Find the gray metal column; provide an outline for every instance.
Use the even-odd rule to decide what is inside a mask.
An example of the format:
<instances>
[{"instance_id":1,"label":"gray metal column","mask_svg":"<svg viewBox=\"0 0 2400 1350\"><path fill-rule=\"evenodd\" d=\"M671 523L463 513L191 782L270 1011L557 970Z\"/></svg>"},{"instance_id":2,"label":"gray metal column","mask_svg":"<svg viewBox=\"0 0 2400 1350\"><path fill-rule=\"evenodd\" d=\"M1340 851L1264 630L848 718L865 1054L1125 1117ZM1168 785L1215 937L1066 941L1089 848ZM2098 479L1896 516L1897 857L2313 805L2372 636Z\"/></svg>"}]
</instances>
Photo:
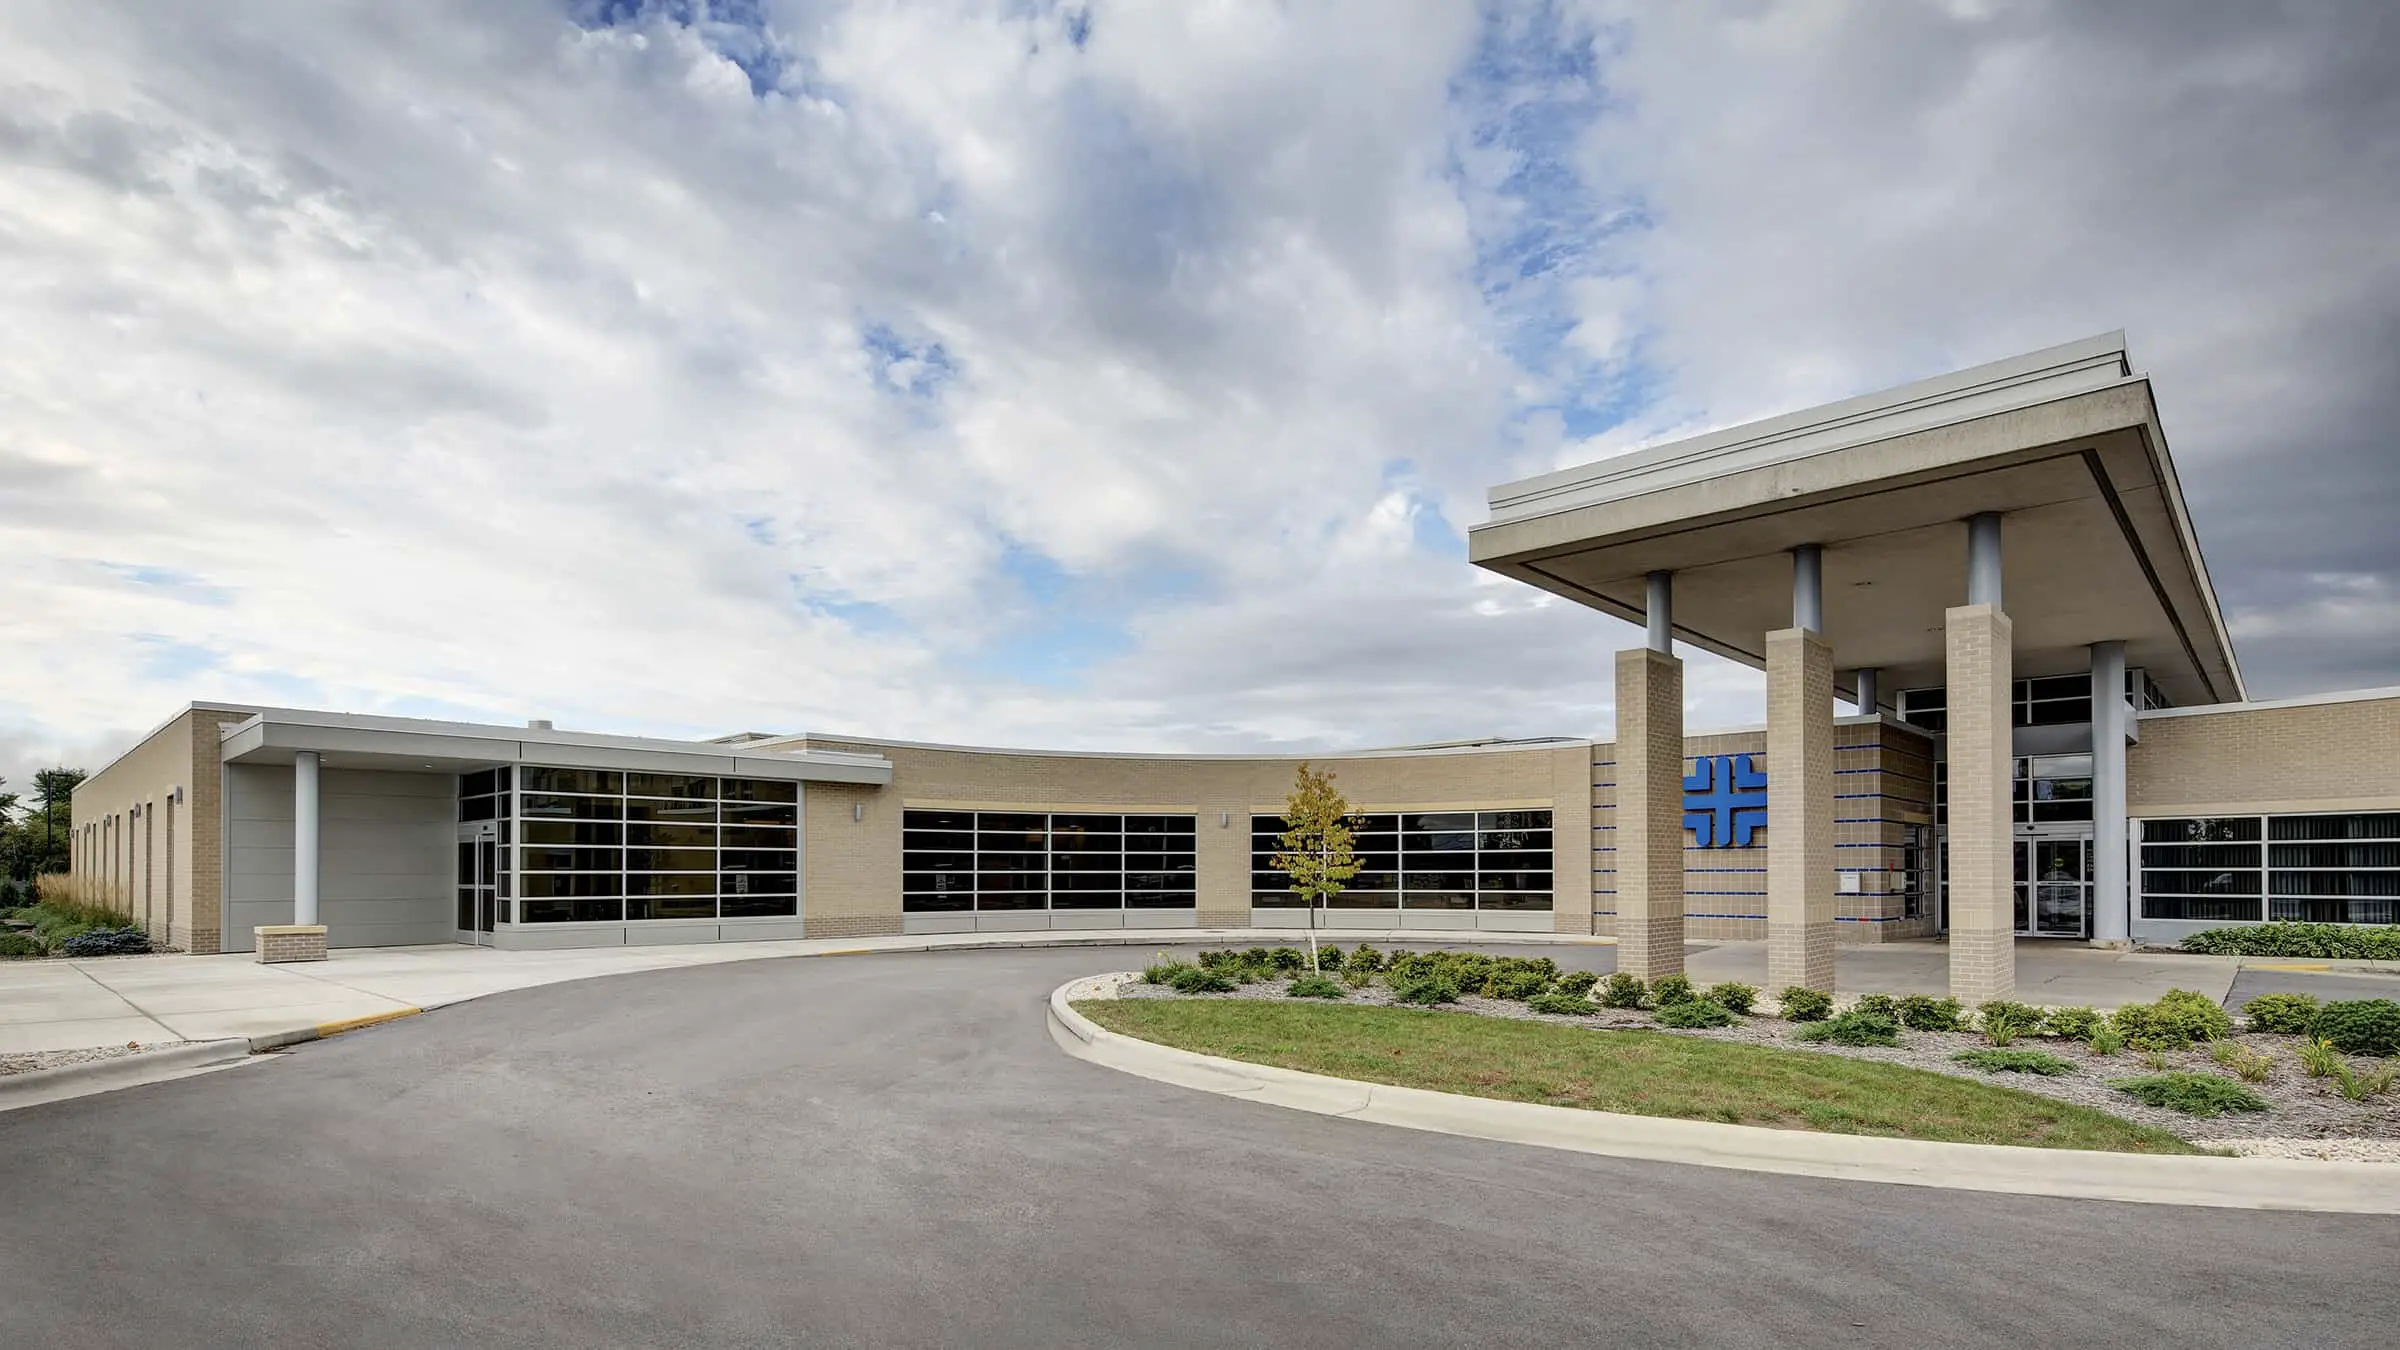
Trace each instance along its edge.
<instances>
[{"instance_id":1,"label":"gray metal column","mask_svg":"<svg viewBox=\"0 0 2400 1350\"><path fill-rule=\"evenodd\" d=\"M2131 713L2126 696L2125 646L2121 640L2092 644L2089 650L2093 708L2092 717L2094 848L2091 929L2093 941L2119 943L2129 940L2132 896L2129 884L2126 751Z\"/></svg>"},{"instance_id":2,"label":"gray metal column","mask_svg":"<svg viewBox=\"0 0 2400 1350\"><path fill-rule=\"evenodd\" d=\"M292 922L299 925L318 924L320 834L319 791L320 755L316 752L301 751L294 754L294 916Z\"/></svg>"},{"instance_id":3,"label":"gray metal column","mask_svg":"<svg viewBox=\"0 0 2400 1350\"><path fill-rule=\"evenodd\" d=\"M1671 654L1672 638L1672 571L1655 571L1647 574L1646 602L1647 648L1658 653Z\"/></svg>"},{"instance_id":4,"label":"gray metal column","mask_svg":"<svg viewBox=\"0 0 2400 1350\"><path fill-rule=\"evenodd\" d=\"M2002 591L2001 514L1986 512L1969 517L1968 605L1987 604L2004 609Z\"/></svg>"},{"instance_id":5,"label":"gray metal column","mask_svg":"<svg viewBox=\"0 0 2400 1350\"><path fill-rule=\"evenodd\" d=\"M1792 549L1793 569L1793 627L1822 635L1824 631L1821 574L1821 546L1810 544Z\"/></svg>"},{"instance_id":6,"label":"gray metal column","mask_svg":"<svg viewBox=\"0 0 2400 1350\"><path fill-rule=\"evenodd\" d=\"M1855 697L1854 701L1859 713L1863 715L1876 715L1879 704L1879 669L1870 667L1854 670Z\"/></svg>"}]
</instances>

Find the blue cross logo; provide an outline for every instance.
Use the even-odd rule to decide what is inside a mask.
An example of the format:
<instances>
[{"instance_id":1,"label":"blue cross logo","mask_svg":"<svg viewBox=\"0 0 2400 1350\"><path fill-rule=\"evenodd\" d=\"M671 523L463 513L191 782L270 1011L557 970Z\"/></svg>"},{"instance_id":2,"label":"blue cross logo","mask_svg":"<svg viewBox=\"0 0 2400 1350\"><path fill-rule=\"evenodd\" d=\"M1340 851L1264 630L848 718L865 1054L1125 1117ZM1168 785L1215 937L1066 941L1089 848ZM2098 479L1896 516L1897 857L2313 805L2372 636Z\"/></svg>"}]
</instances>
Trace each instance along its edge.
<instances>
[{"instance_id":1,"label":"blue cross logo","mask_svg":"<svg viewBox=\"0 0 2400 1350\"><path fill-rule=\"evenodd\" d=\"M1754 832L1766 824L1766 774L1754 767L1752 754L1730 754L1699 757L1697 772L1685 778L1683 825L1693 831L1697 848L1751 847Z\"/></svg>"}]
</instances>

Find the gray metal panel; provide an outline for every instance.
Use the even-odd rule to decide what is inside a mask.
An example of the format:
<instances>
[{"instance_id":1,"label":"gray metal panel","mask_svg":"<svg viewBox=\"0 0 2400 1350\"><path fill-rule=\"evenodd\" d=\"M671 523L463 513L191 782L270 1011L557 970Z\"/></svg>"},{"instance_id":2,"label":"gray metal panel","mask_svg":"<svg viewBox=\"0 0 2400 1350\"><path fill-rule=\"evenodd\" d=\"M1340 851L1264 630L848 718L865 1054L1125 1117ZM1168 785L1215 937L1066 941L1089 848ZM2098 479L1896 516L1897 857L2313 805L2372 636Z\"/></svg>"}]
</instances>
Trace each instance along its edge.
<instances>
[{"instance_id":1,"label":"gray metal panel","mask_svg":"<svg viewBox=\"0 0 2400 1350\"><path fill-rule=\"evenodd\" d=\"M1197 911L1192 909L1131 909L1125 912L1125 927L1129 929L1154 929L1199 928Z\"/></svg>"},{"instance_id":2,"label":"gray metal panel","mask_svg":"<svg viewBox=\"0 0 2400 1350\"><path fill-rule=\"evenodd\" d=\"M1008 911L1010 912L976 913L974 932L1010 932L1046 930L1050 925L1050 915L1045 911Z\"/></svg>"},{"instance_id":3,"label":"gray metal panel","mask_svg":"<svg viewBox=\"0 0 2400 1350\"><path fill-rule=\"evenodd\" d=\"M911 935L924 934L966 933L975 931L975 916L971 913L923 913L902 915L902 933Z\"/></svg>"},{"instance_id":4,"label":"gray metal panel","mask_svg":"<svg viewBox=\"0 0 2400 1350\"><path fill-rule=\"evenodd\" d=\"M1078 930L1117 929L1125 927L1122 910L1095 910L1091 911L1053 911L1050 917L1049 927L1056 930Z\"/></svg>"},{"instance_id":5,"label":"gray metal panel","mask_svg":"<svg viewBox=\"0 0 2400 1350\"><path fill-rule=\"evenodd\" d=\"M328 927L328 946L408 945L445 940L455 920L455 781L449 775L326 769L320 784L320 917ZM252 925L292 922L293 858L293 775L288 765L226 765L227 834L223 939L227 950L253 950Z\"/></svg>"},{"instance_id":6,"label":"gray metal panel","mask_svg":"<svg viewBox=\"0 0 2400 1350\"><path fill-rule=\"evenodd\" d=\"M1477 928L1477 913L1473 911L1439 910L1410 910L1404 908L1400 913L1398 926L1404 929L1420 929L1432 931L1468 931Z\"/></svg>"},{"instance_id":7,"label":"gray metal panel","mask_svg":"<svg viewBox=\"0 0 2400 1350\"><path fill-rule=\"evenodd\" d=\"M717 942L720 935L719 925L714 921L655 920L628 923L623 926L622 945L675 945Z\"/></svg>"},{"instance_id":8,"label":"gray metal panel","mask_svg":"<svg viewBox=\"0 0 2400 1350\"><path fill-rule=\"evenodd\" d=\"M1481 931L1538 932L1552 932L1554 927L1552 911L1478 911L1475 916L1475 927Z\"/></svg>"},{"instance_id":9,"label":"gray metal panel","mask_svg":"<svg viewBox=\"0 0 2400 1350\"><path fill-rule=\"evenodd\" d=\"M798 918L776 918L772 919L730 919L720 923L720 941L784 940L805 938L804 920Z\"/></svg>"},{"instance_id":10,"label":"gray metal panel","mask_svg":"<svg viewBox=\"0 0 2400 1350\"><path fill-rule=\"evenodd\" d=\"M547 950L624 945L622 926L558 928L550 925L517 925L494 934L492 945L503 950Z\"/></svg>"}]
</instances>

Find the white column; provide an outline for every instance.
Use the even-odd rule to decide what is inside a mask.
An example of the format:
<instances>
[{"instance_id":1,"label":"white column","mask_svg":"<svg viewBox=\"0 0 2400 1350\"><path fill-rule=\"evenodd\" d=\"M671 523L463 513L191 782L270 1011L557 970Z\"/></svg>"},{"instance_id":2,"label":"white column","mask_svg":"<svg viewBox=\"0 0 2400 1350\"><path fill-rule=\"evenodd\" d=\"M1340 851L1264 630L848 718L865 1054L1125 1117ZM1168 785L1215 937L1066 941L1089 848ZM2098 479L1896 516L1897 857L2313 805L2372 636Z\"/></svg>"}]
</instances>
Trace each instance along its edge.
<instances>
[{"instance_id":1,"label":"white column","mask_svg":"<svg viewBox=\"0 0 2400 1350\"><path fill-rule=\"evenodd\" d=\"M1995 610L2003 610L2002 527L2000 514L1986 512L1969 517L1968 605L1989 605Z\"/></svg>"},{"instance_id":2,"label":"white column","mask_svg":"<svg viewBox=\"0 0 2400 1350\"><path fill-rule=\"evenodd\" d=\"M320 757L317 752L300 751L294 756L294 925L313 925L319 923L319 779Z\"/></svg>"},{"instance_id":3,"label":"white column","mask_svg":"<svg viewBox=\"0 0 2400 1350\"><path fill-rule=\"evenodd\" d=\"M2126 675L2124 642L2108 641L2090 646L2093 711L2092 722L2094 835L2092 939L2097 943L2123 943L2129 939L2131 892L2129 885L2126 751L2130 710L2125 694Z\"/></svg>"},{"instance_id":4,"label":"white column","mask_svg":"<svg viewBox=\"0 0 2400 1350\"><path fill-rule=\"evenodd\" d=\"M1854 702L1860 715L1874 716L1878 712L1879 698L1879 668L1865 667L1854 670L1854 683L1855 689Z\"/></svg>"}]
</instances>

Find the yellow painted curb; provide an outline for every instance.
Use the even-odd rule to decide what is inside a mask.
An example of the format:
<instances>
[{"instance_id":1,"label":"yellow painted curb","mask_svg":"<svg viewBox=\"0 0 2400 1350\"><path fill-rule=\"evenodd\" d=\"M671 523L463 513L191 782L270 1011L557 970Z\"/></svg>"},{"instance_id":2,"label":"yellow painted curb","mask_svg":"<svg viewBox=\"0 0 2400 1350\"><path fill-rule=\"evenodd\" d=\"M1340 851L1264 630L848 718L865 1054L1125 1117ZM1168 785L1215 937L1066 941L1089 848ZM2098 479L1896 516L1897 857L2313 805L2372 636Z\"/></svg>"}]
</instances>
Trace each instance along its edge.
<instances>
[{"instance_id":1,"label":"yellow painted curb","mask_svg":"<svg viewBox=\"0 0 2400 1350\"><path fill-rule=\"evenodd\" d=\"M821 956L846 956L875 954L878 949L864 948L853 948L851 949L835 949L823 951L815 954Z\"/></svg>"},{"instance_id":2,"label":"yellow painted curb","mask_svg":"<svg viewBox=\"0 0 2400 1350\"><path fill-rule=\"evenodd\" d=\"M317 1037L321 1039L358 1029L420 1014L422 1008L408 1007L402 1009L320 1024L315 1029Z\"/></svg>"},{"instance_id":3,"label":"yellow painted curb","mask_svg":"<svg viewBox=\"0 0 2400 1350\"><path fill-rule=\"evenodd\" d=\"M2319 972L2331 970L2330 965L2325 963L2292 963L2290 964L2260 964L2246 965L2244 969L2293 972Z\"/></svg>"}]
</instances>

